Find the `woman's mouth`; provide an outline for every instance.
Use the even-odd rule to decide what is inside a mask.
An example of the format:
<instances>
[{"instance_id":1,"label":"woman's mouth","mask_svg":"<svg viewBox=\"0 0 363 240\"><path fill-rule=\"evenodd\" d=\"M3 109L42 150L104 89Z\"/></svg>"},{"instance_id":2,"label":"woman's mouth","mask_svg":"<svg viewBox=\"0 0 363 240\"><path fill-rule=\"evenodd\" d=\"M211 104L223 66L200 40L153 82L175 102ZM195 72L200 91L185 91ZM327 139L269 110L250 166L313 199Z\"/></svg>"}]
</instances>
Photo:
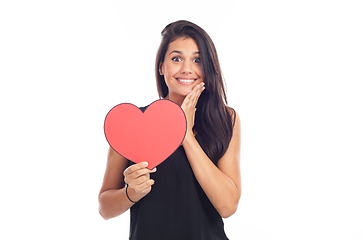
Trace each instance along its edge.
<instances>
[{"instance_id":1,"label":"woman's mouth","mask_svg":"<svg viewBox=\"0 0 363 240\"><path fill-rule=\"evenodd\" d=\"M178 82L179 83L183 85L190 85L195 84L193 83L197 80L195 79L188 79L176 78L176 79Z\"/></svg>"}]
</instances>

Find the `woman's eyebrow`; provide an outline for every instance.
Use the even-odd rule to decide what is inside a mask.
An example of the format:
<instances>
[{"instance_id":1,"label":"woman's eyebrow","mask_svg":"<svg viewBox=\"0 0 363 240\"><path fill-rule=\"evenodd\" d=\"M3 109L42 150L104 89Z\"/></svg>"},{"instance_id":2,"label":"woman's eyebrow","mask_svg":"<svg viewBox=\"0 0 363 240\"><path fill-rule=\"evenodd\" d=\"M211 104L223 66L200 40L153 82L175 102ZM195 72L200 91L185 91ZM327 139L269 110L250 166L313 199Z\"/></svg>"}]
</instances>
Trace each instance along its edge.
<instances>
[{"instance_id":1,"label":"woman's eyebrow","mask_svg":"<svg viewBox=\"0 0 363 240\"><path fill-rule=\"evenodd\" d=\"M169 56L170 55L173 53L182 54L182 52L178 50L172 50L174 51L170 52ZM201 52L197 51L193 53L194 55L201 54L199 53Z\"/></svg>"},{"instance_id":2,"label":"woman's eyebrow","mask_svg":"<svg viewBox=\"0 0 363 240\"><path fill-rule=\"evenodd\" d=\"M177 50L172 50L174 51L170 52L169 56L170 55L173 53L183 54L182 53L182 52Z\"/></svg>"}]
</instances>

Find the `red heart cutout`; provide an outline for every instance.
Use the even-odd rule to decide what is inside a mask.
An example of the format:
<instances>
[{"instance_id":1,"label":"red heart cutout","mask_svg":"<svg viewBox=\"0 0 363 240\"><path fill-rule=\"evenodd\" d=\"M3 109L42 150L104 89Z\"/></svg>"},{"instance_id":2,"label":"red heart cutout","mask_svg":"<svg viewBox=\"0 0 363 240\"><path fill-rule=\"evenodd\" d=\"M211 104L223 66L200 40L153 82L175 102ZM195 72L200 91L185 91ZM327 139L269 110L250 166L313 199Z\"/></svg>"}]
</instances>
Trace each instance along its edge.
<instances>
[{"instance_id":1,"label":"red heart cutout","mask_svg":"<svg viewBox=\"0 0 363 240\"><path fill-rule=\"evenodd\" d=\"M139 163L144 161L148 162L148 168L152 169L168 158L181 144L184 139L186 132L186 119L183 110L175 103L169 100L157 100L147 107L144 113L134 105L129 103L120 104L111 109L106 116L104 124L105 135L108 142L113 149L122 156L136 163Z\"/></svg>"}]
</instances>

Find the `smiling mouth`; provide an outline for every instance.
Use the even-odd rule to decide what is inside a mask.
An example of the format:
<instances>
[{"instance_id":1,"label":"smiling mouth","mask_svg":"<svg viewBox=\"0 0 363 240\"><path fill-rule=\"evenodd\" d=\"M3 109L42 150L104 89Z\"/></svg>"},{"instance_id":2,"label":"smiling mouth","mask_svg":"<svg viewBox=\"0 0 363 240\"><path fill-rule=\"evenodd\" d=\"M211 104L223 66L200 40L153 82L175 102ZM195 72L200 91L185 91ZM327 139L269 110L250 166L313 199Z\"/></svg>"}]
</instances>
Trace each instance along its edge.
<instances>
[{"instance_id":1,"label":"smiling mouth","mask_svg":"<svg viewBox=\"0 0 363 240\"><path fill-rule=\"evenodd\" d=\"M176 79L180 84L185 85L191 85L197 80L195 79L185 79L179 78L181 79L177 78Z\"/></svg>"}]
</instances>

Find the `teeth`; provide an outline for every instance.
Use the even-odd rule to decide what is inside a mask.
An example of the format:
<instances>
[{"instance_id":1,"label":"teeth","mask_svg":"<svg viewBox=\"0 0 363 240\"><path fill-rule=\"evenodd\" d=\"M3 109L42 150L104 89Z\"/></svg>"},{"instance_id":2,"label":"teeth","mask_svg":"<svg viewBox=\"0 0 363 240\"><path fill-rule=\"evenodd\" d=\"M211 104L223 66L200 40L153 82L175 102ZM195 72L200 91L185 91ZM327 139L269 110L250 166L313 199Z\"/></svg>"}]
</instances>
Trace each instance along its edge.
<instances>
[{"instance_id":1,"label":"teeth","mask_svg":"<svg viewBox=\"0 0 363 240\"><path fill-rule=\"evenodd\" d=\"M191 79L178 79L178 81L186 83L189 83L194 82L194 79L190 80Z\"/></svg>"}]
</instances>

